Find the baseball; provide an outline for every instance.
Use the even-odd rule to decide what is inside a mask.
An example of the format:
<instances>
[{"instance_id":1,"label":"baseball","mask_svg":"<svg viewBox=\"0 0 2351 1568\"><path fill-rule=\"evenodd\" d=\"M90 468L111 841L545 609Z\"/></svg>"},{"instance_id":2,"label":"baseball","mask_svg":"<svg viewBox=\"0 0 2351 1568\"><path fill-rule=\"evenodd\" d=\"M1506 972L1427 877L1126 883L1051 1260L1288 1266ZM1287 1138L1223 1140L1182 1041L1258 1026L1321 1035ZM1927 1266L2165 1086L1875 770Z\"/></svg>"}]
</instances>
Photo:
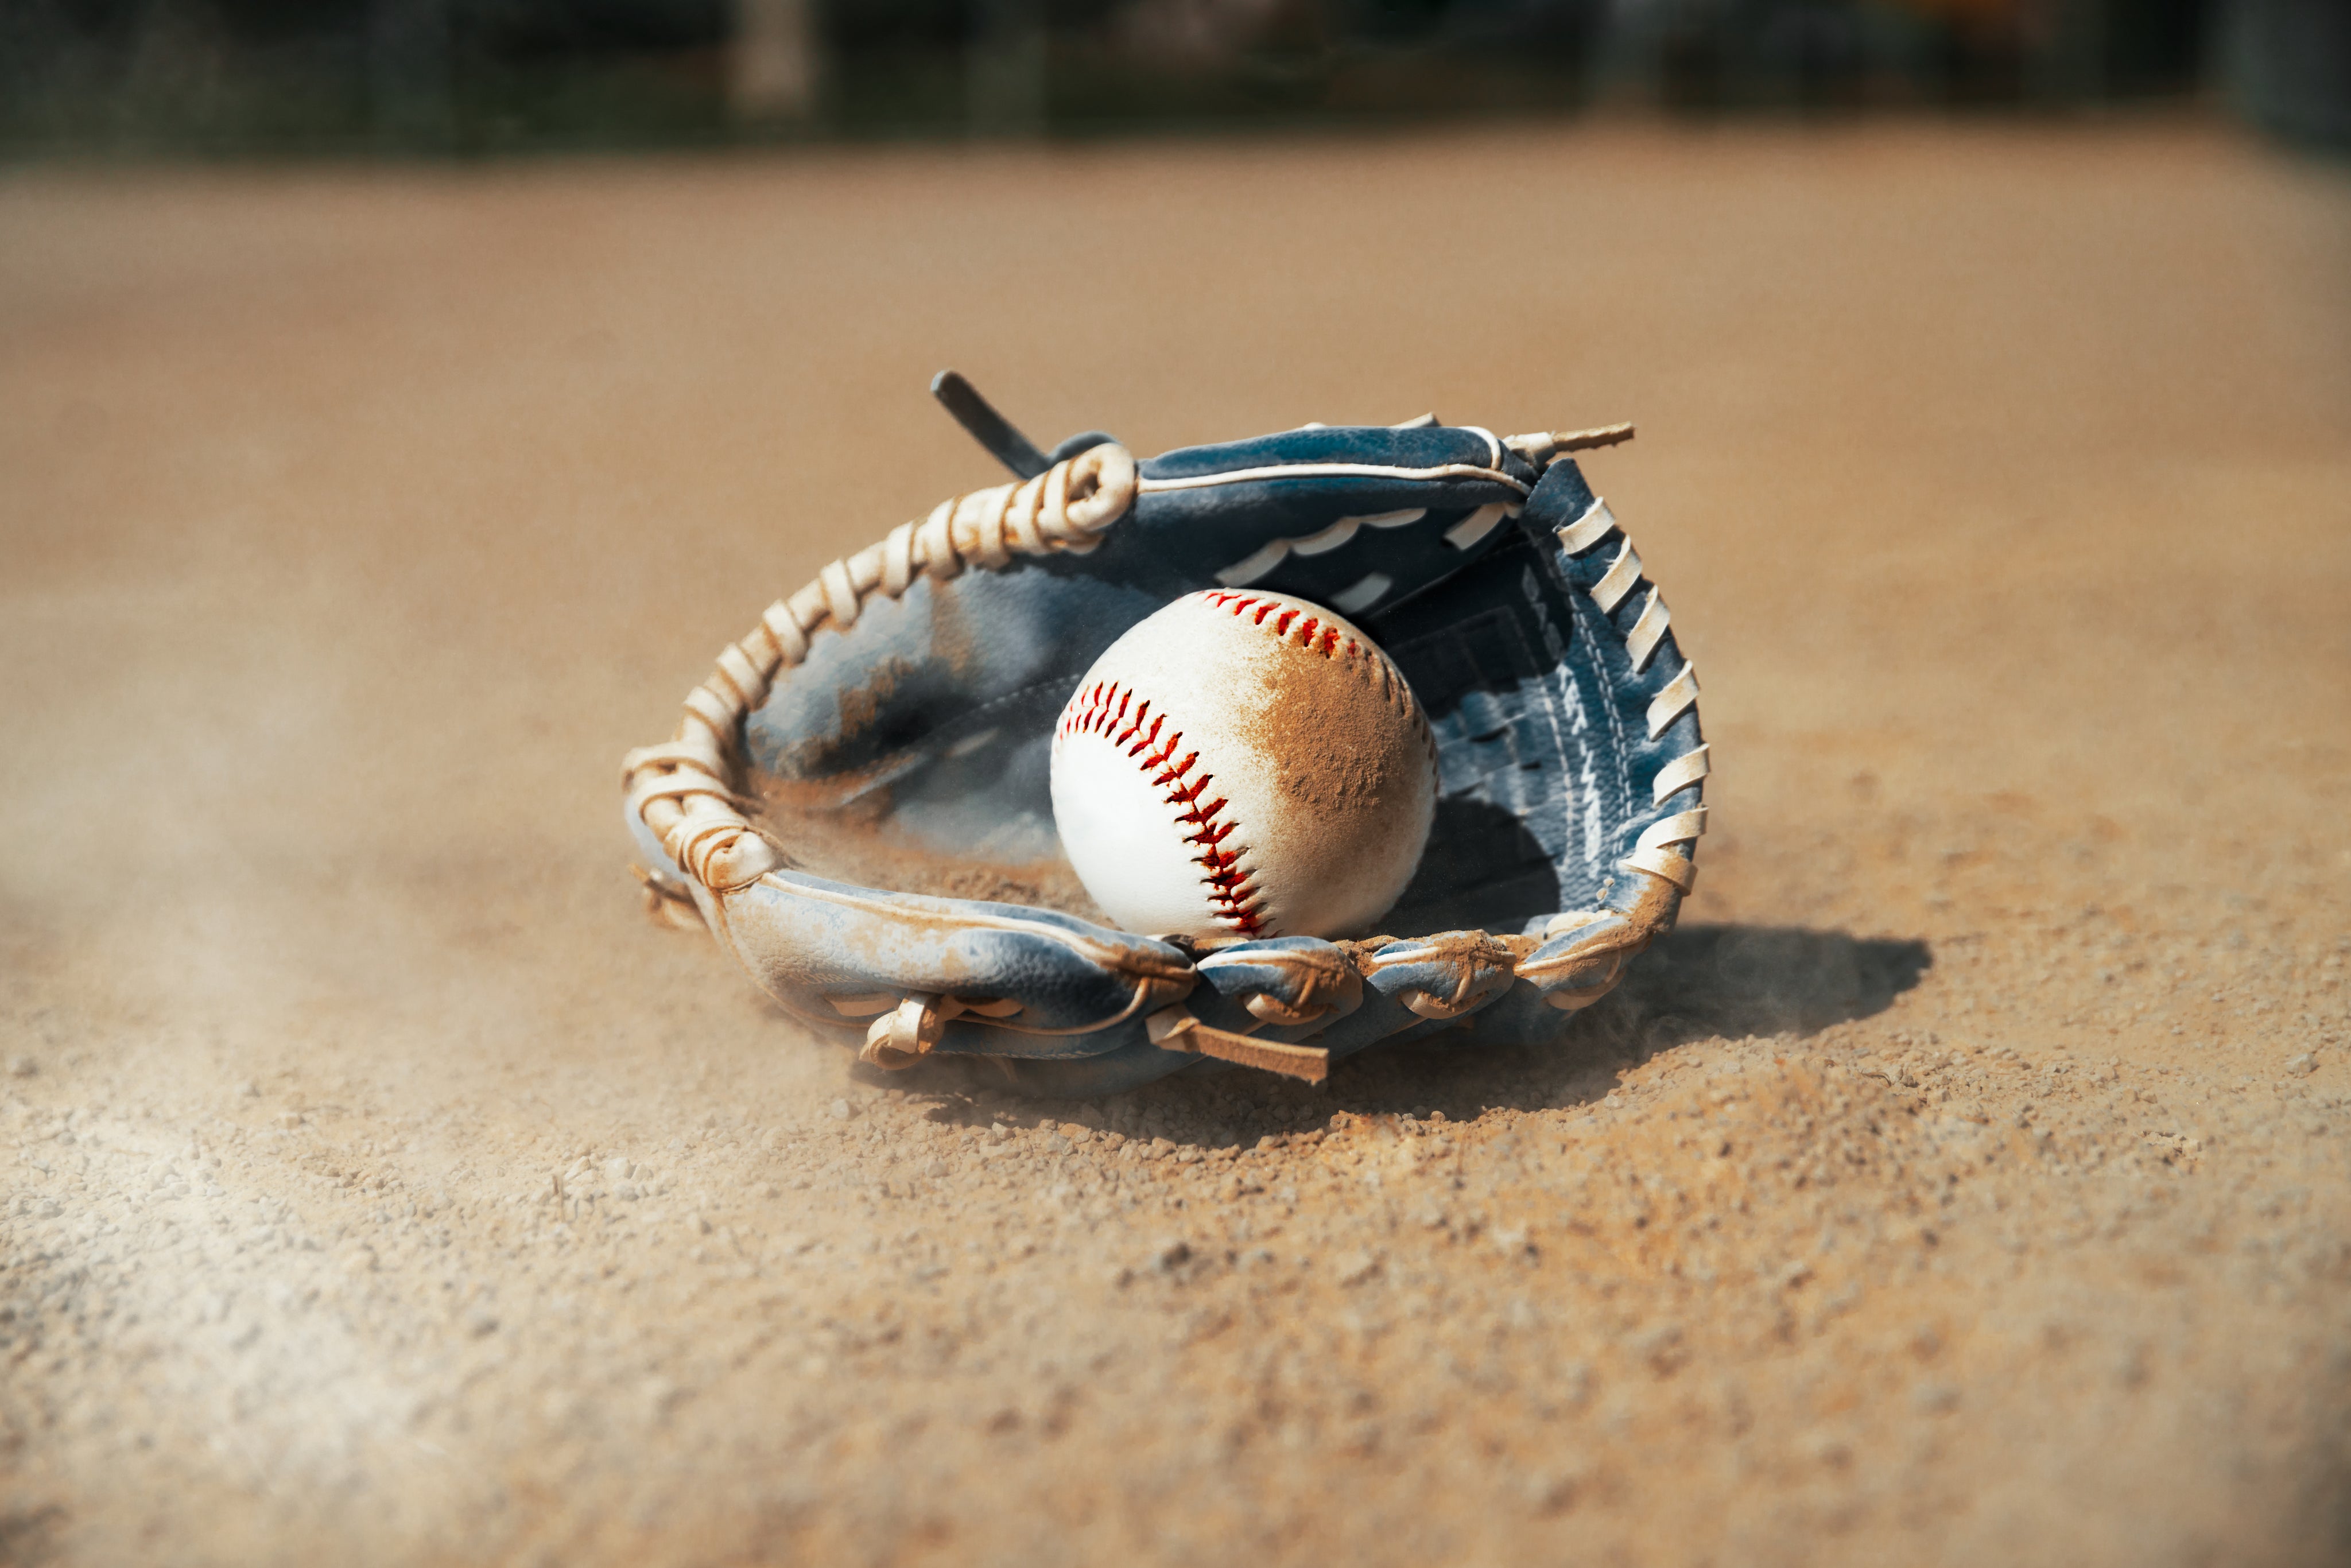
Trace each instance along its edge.
<instances>
[{"instance_id":1,"label":"baseball","mask_svg":"<svg viewBox=\"0 0 2351 1568\"><path fill-rule=\"evenodd\" d=\"M1360 933L1387 911L1413 875L1429 831L1437 795L1436 747L1403 674L1366 636L1332 611L1286 595L1217 589L1186 595L1128 630L1092 667L1061 713L1052 738L1050 792L1065 853L1089 894L1123 928L1143 933L1223 940Z\"/></svg>"}]
</instances>

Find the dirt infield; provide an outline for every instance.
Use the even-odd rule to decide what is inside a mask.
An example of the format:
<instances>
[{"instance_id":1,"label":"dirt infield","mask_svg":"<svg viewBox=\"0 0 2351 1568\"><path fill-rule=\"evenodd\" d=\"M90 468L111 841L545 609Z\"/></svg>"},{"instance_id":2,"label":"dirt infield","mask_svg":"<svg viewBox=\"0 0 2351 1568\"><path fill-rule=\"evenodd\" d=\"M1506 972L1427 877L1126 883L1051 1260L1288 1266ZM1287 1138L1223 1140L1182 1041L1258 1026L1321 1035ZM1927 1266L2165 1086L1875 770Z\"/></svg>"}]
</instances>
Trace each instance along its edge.
<instances>
[{"instance_id":1,"label":"dirt infield","mask_svg":"<svg viewBox=\"0 0 2351 1568\"><path fill-rule=\"evenodd\" d=\"M2192 122L2085 129L1489 130L1439 138L362 171L20 172L0 179L0 1560L84 1563L2322 1563L2351 1553L2351 182ZM1585 465L1638 540L1704 682L1715 815L1684 926L1560 1053L1402 1049L1351 1061L1323 1092L1230 1073L1096 1106L922 1101L866 1085L764 1004L708 942L643 923L617 816L621 751L663 736L716 649L825 560L996 475L922 393L951 364L1044 439L1099 424L1144 452L1300 423L1443 416L1511 430L1637 420L1641 438Z\"/></svg>"}]
</instances>

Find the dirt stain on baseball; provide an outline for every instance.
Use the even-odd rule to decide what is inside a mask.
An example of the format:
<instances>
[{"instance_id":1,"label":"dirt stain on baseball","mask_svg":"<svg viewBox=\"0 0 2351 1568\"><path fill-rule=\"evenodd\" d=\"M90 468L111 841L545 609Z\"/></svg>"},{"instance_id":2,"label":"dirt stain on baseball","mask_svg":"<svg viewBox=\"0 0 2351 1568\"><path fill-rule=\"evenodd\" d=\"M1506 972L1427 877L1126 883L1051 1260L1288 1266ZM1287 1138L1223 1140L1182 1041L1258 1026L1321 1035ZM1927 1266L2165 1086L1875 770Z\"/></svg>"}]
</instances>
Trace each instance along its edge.
<instances>
[{"instance_id":1,"label":"dirt stain on baseball","mask_svg":"<svg viewBox=\"0 0 2351 1568\"><path fill-rule=\"evenodd\" d=\"M1253 745L1276 760L1278 788L1316 821L1337 821L1388 800L1398 788L1408 788L1433 767L1426 734L1399 674L1389 673L1404 709L1415 721L1401 734L1392 721L1396 704L1380 694L1370 661L1386 662L1384 655L1365 642L1360 658L1338 653L1322 660L1292 659L1273 665L1243 732Z\"/></svg>"}]
</instances>

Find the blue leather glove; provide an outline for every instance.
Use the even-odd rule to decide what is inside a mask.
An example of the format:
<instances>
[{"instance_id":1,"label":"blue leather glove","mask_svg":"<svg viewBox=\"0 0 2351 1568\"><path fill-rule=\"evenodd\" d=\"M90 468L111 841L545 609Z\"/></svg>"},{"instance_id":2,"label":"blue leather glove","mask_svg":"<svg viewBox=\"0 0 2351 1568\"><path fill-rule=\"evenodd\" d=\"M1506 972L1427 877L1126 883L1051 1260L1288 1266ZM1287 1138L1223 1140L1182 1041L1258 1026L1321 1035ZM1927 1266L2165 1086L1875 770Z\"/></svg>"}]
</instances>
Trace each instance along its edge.
<instances>
[{"instance_id":1,"label":"blue leather glove","mask_svg":"<svg viewBox=\"0 0 2351 1568\"><path fill-rule=\"evenodd\" d=\"M1319 1082L1336 1056L1476 1019L1479 1036L1545 1040L1615 984L1626 961L1670 926L1693 878L1707 766L1690 670L1632 547L1567 453L1629 431L1500 437L1476 426L1310 427L1136 461L1099 432L1040 453L949 372L933 390L1019 479L958 498L840 562L771 609L690 696L676 738L625 758L626 809L652 909L677 923L704 925L795 1018L858 1040L865 1062L943 1075L973 1066L1039 1095L1111 1093L1179 1071L1238 1063ZM1419 870L1382 928L1422 935L1341 941L1290 936L1206 947L1103 925L1061 855L1047 790L1051 727L1081 675L1121 632L1183 593L1218 585L1260 587L1334 607L1377 641L1409 679L1439 746L1440 802Z\"/></svg>"}]
</instances>

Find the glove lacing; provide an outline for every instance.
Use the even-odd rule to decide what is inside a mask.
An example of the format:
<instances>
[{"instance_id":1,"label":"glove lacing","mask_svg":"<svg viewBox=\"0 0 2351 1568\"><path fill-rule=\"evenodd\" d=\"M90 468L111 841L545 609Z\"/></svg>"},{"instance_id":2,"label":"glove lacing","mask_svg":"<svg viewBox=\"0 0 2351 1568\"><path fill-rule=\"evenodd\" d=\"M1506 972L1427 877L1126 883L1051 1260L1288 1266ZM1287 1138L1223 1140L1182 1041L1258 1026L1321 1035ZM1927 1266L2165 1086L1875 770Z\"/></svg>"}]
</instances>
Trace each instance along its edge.
<instances>
[{"instance_id":1,"label":"glove lacing","mask_svg":"<svg viewBox=\"0 0 2351 1568\"><path fill-rule=\"evenodd\" d=\"M875 545L824 567L814 580L769 606L750 635L721 651L713 674L688 695L675 737L670 743L632 750L622 760L627 808L685 874L712 894L744 888L783 862L783 854L749 821L737 782L743 720L764 702L779 674L805 660L812 633L828 625L844 629L856 622L865 600L876 593L895 600L921 575L944 581L971 566L998 570L1016 557L1090 551L1103 529L1131 509L1138 484L1134 459L1123 446L1106 442L1055 465L1035 478L970 493L939 505L923 521L902 524ZM650 910L672 925L702 924L693 890L659 870L642 872Z\"/></svg>"}]
</instances>

